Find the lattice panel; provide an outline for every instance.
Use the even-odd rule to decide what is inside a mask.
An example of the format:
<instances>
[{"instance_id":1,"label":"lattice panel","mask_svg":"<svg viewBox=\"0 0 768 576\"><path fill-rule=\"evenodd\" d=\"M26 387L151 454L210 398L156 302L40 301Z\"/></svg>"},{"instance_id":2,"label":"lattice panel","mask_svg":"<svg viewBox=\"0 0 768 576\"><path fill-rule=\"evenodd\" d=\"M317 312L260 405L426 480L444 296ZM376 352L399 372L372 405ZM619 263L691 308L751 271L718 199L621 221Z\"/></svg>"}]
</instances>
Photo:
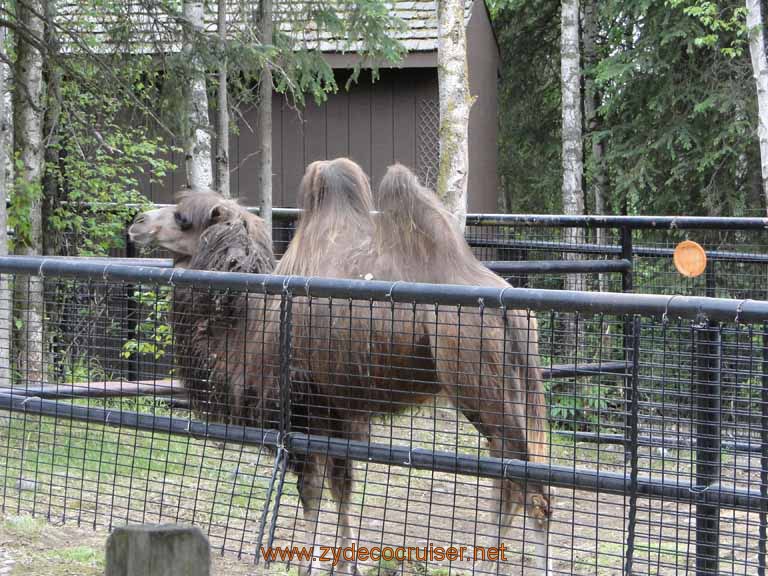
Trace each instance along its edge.
<instances>
[{"instance_id":1,"label":"lattice panel","mask_svg":"<svg viewBox=\"0 0 768 576\"><path fill-rule=\"evenodd\" d=\"M431 99L419 100L418 107L417 165L417 174L422 184L430 188L434 189L436 185L439 162L439 105L437 100Z\"/></svg>"}]
</instances>

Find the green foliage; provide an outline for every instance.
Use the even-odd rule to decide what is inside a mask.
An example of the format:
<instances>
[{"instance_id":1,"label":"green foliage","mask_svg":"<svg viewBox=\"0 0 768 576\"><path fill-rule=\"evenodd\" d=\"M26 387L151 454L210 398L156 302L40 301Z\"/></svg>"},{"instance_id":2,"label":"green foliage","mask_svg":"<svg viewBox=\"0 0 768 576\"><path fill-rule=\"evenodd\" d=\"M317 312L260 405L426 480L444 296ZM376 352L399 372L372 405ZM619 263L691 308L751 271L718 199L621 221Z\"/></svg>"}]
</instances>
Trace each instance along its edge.
<instances>
[{"instance_id":1,"label":"green foliage","mask_svg":"<svg viewBox=\"0 0 768 576\"><path fill-rule=\"evenodd\" d=\"M30 213L32 209L42 198L42 189L40 181L34 182L28 181L25 176L25 166L22 160L17 155L14 162L15 170L15 177L10 196L10 204L8 208L8 227L14 230L13 239L9 238L9 250L22 246L32 246L33 242L31 235L31 224Z\"/></svg>"},{"instance_id":2,"label":"green foliage","mask_svg":"<svg viewBox=\"0 0 768 576\"><path fill-rule=\"evenodd\" d=\"M171 309L172 288L168 286L162 286L156 289L143 288L134 292L133 297L140 307L142 319L137 328L137 337L124 342L121 354L122 358L130 358L136 355L150 355L156 360L163 358L172 344L173 339L171 327L168 322L168 315Z\"/></svg>"},{"instance_id":3,"label":"green foliage","mask_svg":"<svg viewBox=\"0 0 768 576\"><path fill-rule=\"evenodd\" d=\"M624 39L597 65L596 78L604 97L601 113L606 126L607 158L614 184L615 200L626 203L630 212L648 212L684 214L737 215L743 213L749 191L744 184L745 161L753 152L752 127L754 123L749 61L724 55L723 51L697 41L709 32L697 19L687 16L681 8L671 9L666 3L621 2L627 26L636 32L630 41ZM722 30L723 45L732 45ZM615 11L616 3L608 3ZM609 12L603 16L618 16Z\"/></svg>"},{"instance_id":4,"label":"green foliage","mask_svg":"<svg viewBox=\"0 0 768 576\"><path fill-rule=\"evenodd\" d=\"M383 62L394 63L401 59L405 51L401 43L394 38L395 33L404 29L405 24L391 13L389 5L381 0L365 0L361 2L322 3L294 3L277 17L271 44L262 44L259 38L259 24L253 13L255 3L229 4L230 17L242 25L230 28L226 45L214 40L207 34L197 34L187 31L193 57L187 54L166 52L146 84L156 91L156 102L162 117L178 136L190 129L182 109L181 92L198 69L215 70L223 59L227 60L231 102L241 105L257 102L259 81L263 67L269 64L276 90L287 95L292 101L303 107L307 95L320 104L339 89L332 69L317 47L317 37L335 41L341 52L358 55L346 86L357 81L363 67L371 67L375 78L378 66ZM124 8L117 4L109 8L124 25L111 31L111 44L124 50L130 49L140 32L122 12ZM181 2L162 2L150 8L154 18L161 20L170 17L181 22ZM170 43L169 31L164 37L152 39L155 50L162 51L166 46L156 46L160 42ZM210 101L214 103L213 93L217 85L209 79ZM215 13L216 6L210 5L205 8Z\"/></svg>"},{"instance_id":5,"label":"green foliage","mask_svg":"<svg viewBox=\"0 0 768 576\"><path fill-rule=\"evenodd\" d=\"M559 212L562 205L560 195L560 165L561 161L560 138L559 33L559 2L555 0L511 0L507 2L496 2L491 6L501 53L501 80L499 88L499 170L507 207L511 212Z\"/></svg>"},{"instance_id":6,"label":"green foliage","mask_svg":"<svg viewBox=\"0 0 768 576\"><path fill-rule=\"evenodd\" d=\"M596 425L606 418L605 414L616 394L616 388L608 386L604 383L600 384L591 384L587 381L580 382L578 388L564 389L555 382L550 381L545 384L549 393L548 402L550 419L559 429L581 429L592 425Z\"/></svg>"},{"instance_id":7,"label":"green foliage","mask_svg":"<svg viewBox=\"0 0 768 576\"><path fill-rule=\"evenodd\" d=\"M668 5L673 8L682 8L685 14L698 20L704 28L704 33L700 36L696 37L694 41L697 46L702 47L717 48L726 56L730 58L736 58L743 55L746 44L746 6L742 5L728 5L722 6L721 3L708 0L667 0Z\"/></svg>"},{"instance_id":8,"label":"green foliage","mask_svg":"<svg viewBox=\"0 0 768 576\"><path fill-rule=\"evenodd\" d=\"M157 136L153 136L146 123L137 118L130 99L124 94L106 89L99 91L82 78L99 78L100 68L86 61L76 63L81 77L79 81L64 79L61 88L61 112L59 120L60 138L52 144L58 154L59 163L46 165L47 176L55 181L59 197L49 200L53 206L48 215L47 225L65 239L64 251L73 255L107 255L111 249L123 247L126 225L140 208L149 203L140 192L140 180L158 182L174 166L166 159L171 151ZM146 97L142 82L142 61L114 67L124 81L136 87L134 97L141 99Z\"/></svg>"},{"instance_id":9,"label":"green foliage","mask_svg":"<svg viewBox=\"0 0 768 576\"><path fill-rule=\"evenodd\" d=\"M589 190L597 168L590 144L594 138L603 143L605 152L602 165L608 176L608 212L638 214L744 215L765 212L759 188L759 165L756 138L757 116L751 66L745 45L744 8L740 0L717 2L705 0L606 0L594 3L597 21L597 62L583 71L594 79L600 98L597 121L585 138L585 190ZM496 0L491 8L503 58L500 94L499 169L509 209L515 211L551 212L560 210L560 135L559 2L552 0Z\"/></svg>"},{"instance_id":10,"label":"green foliage","mask_svg":"<svg viewBox=\"0 0 768 576\"><path fill-rule=\"evenodd\" d=\"M307 94L319 103L339 88L333 71L317 48L317 37L333 39L341 50L360 55L347 84L356 80L363 66L375 68L383 62L396 62L405 52L392 33L404 28L383 0L343 3L298 3L279 15L272 44L261 44L254 3L227 3L231 22L226 43L219 42L210 31L183 30L190 40L191 52L179 53L182 3L178 0L164 0L147 4L138 19L133 4L111 0L88 0L57 16L53 45L57 44L68 53L46 52L45 73L49 86L45 120L53 124L46 128L47 165L43 187L24 184L23 171L19 165L9 219L19 243L29 244L29 207L42 199L48 228L47 248L72 255L102 255L122 246L125 226L146 201L139 193L141 183L161 180L174 166L166 159L191 128L183 108L182 90L200 69L214 71L224 58L228 63L231 106L241 107L256 102L261 71L269 64L275 85L295 103L303 105ZM216 4L206 3L207 19L215 16ZM53 79L61 77L61 86L54 88ZM214 81L207 82L211 92L217 88Z\"/></svg>"}]
</instances>

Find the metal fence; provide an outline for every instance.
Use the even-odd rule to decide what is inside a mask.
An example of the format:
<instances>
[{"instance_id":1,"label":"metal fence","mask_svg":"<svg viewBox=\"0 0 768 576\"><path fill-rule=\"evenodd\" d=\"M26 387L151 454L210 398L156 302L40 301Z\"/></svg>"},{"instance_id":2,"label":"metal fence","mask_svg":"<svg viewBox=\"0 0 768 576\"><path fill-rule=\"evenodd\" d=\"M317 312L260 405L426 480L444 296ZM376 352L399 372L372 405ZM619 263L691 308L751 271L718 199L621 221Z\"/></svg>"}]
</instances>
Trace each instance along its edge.
<instances>
[{"instance_id":1,"label":"metal fence","mask_svg":"<svg viewBox=\"0 0 768 576\"><path fill-rule=\"evenodd\" d=\"M767 298L765 280L768 276L768 260L767 241L768 219L758 218L674 217L652 216L563 216L541 215L473 215L468 218L467 238L482 260L547 261L560 261L560 266L534 274L529 271L516 275L508 274L513 285L561 289L566 283L566 275L571 269L580 275L574 284L584 290L631 291L646 293L701 295L735 298ZM687 238L699 242L707 252L708 261L707 274L696 278L684 278L673 268L672 255L676 245Z\"/></svg>"},{"instance_id":2,"label":"metal fence","mask_svg":"<svg viewBox=\"0 0 768 576\"><path fill-rule=\"evenodd\" d=\"M264 547L318 546L415 547L410 558L359 561L362 574L402 573L437 576L452 573L542 574L540 554L549 556L552 574L765 574L768 501L768 302L693 297L443 286L232 274L37 258L0 258L0 276L19 289L35 274L45 279L45 382L32 381L24 343L6 337L0 343L16 360L12 386L0 395L0 481L1 509L7 513L31 513L65 522L109 527L130 522L187 521L203 527L218 550L255 563ZM508 502L524 501L547 495L551 510L549 547L538 546L541 525L497 515ZM541 367L549 421L544 459L530 457L536 398L525 393L537 379L535 366ZM161 376L137 381L129 360L136 354ZM505 562L482 561L479 547L505 544ZM24 322L25 290L7 291L0 304L13 303ZM105 365L97 361L108 348L126 361ZM169 312L173 299L193 304L182 314ZM438 552L454 545L464 558ZM178 380L185 373L189 395ZM285 570L278 557L271 570ZM133 313L138 329L125 320Z\"/></svg>"},{"instance_id":3,"label":"metal fence","mask_svg":"<svg viewBox=\"0 0 768 576\"><path fill-rule=\"evenodd\" d=\"M467 218L466 237L478 258L517 287L566 288L595 291L653 293L764 299L768 298L768 218L676 217L652 216L581 216L471 214ZM707 274L694 278L684 278L673 268L672 255L676 244L685 239L695 240L703 246L708 256ZM275 253L279 258L292 238L299 209L276 208L274 212L273 232ZM137 256L135 247L129 246L127 256ZM153 264L170 266L170 261L158 261Z\"/></svg>"}]
</instances>

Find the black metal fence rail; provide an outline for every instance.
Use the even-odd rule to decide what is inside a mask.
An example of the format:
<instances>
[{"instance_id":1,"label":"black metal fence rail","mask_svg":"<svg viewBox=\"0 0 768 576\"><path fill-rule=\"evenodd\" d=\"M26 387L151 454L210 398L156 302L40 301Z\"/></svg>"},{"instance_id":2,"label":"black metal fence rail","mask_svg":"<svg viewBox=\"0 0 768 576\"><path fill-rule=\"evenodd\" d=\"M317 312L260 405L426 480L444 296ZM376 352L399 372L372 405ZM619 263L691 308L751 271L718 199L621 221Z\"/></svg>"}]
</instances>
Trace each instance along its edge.
<instances>
[{"instance_id":1,"label":"black metal fence rail","mask_svg":"<svg viewBox=\"0 0 768 576\"><path fill-rule=\"evenodd\" d=\"M601 313L615 315L637 314L643 316L758 323L768 320L768 301L746 299L738 300L692 296L610 293L589 293L574 291L479 287L454 285L436 285L402 282L354 280L311 277L266 275L138 266L42 257L0 256L0 273L9 273L109 281L121 281L150 284L183 285L208 288L254 291L275 295L287 292L294 296L342 298L401 302L406 303L476 306L480 304L490 308L549 310L594 314Z\"/></svg>"},{"instance_id":2,"label":"black metal fence rail","mask_svg":"<svg viewBox=\"0 0 768 576\"><path fill-rule=\"evenodd\" d=\"M505 214L468 214L466 237L480 259L514 286L597 291L635 291L644 293L714 295L730 298L768 299L768 289L762 279L768 271L767 218L656 216L588 216ZM707 252L709 278L681 278L671 263L674 247L682 239L692 239L701 243ZM276 208L273 212L273 237L275 253L280 257L290 242L300 210L291 208ZM125 255L137 255L136 247L129 244ZM252 212L259 212L255 207L246 207Z\"/></svg>"},{"instance_id":3,"label":"black metal fence rail","mask_svg":"<svg viewBox=\"0 0 768 576\"><path fill-rule=\"evenodd\" d=\"M768 230L768 218L744 217L657 216L647 216L583 215L579 216L538 214L494 214L468 213L466 219L467 226L518 225L561 228L560 227L616 228L624 226L637 229L710 229L733 230ZM273 218L282 221L295 221L301 213L301 209L275 207L272 211ZM255 215L259 213L258 207L244 207ZM157 208L173 206L169 204L155 204ZM138 204L135 209L141 208Z\"/></svg>"},{"instance_id":4,"label":"black metal fence rail","mask_svg":"<svg viewBox=\"0 0 768 576\"><path fill-rule=\"evenodd\" d=\"M0 408L61 418L95 422L111 426L136 428L149 431L283 449L305 454L319 454L402 467L491 478L544 482L555 487L579 489L621 495L629 494L631 485L638 495L680 502L749 511L757 510L764 504L760 491L727 488L711 483L704 485L687 482L666 482L649 477L635 478L627 475L490 457L479 457L443 451L435 451L290 432L282 436L279 430L227 425L114 410L70 405L34 397L0 393Z\"/></svg>"},{"instance_id":5,"label":"black metal fence rail","mask_svg":"<svg viewBox=\"0 0 768 576\"><path fill-rule=\"evenodd\" d=\"M48 388L23 383L0 394L0 408L24 415L33 414L147 431L177 436L273 447L279 452L264 500L261 523L270 522L267 543L272 543L281 518L286 453L326 455L400 468L520 481L524 485L542 482L565 489L625 496L626 530L620 554L624 568L637 569L642 523L662 529L687 530L690 547L684 558L664 561L700 575L717 574L722 551L744 547L743 574L765 570L766 556L762 540L754 558L746 545L757 522L760 535L766 534L768 406L765 390L768 302L758 300L514 288L493 288L225 273L50 258L0 257L0 275L37 276L47 279L70 279L96 285L116 283L238 293L278 296L281 300L279 366L281 382L279 425L274 429L218 424L189 417L162 416L65 402L61 395L47 401ZM336 302L369 306L377 302L415 306L458 307L482 318L486 309L540 313L566 312L575 315L575 328L559 328L555 319L544 330L569 332L574 342L559 353L555 337L550 337L548 378L581 379L621 377L610 402L618 402L621 423L609 418L611 404L598 408L597 431L567 430L561 434L578 441L604 440L621 445L626 458L620 471L603 471L589 448L580 457L574 452L569 464L545 464L461 453L457 444L456 451L416 448L389 443L300 434L289 429L291 355L303 344L291 340L292 325L308 321L290 312L296 298L309 298L321 306ZM692 519L675 517L672 525L655 519L652 500L675 506L693 506ZM620 332L612 337L621 344L604 353L605 317L614 317ZM760 464L727 462L727 450L761 456ZM579 340L593 334L600 362L589 362L588 347ZM748 515L727 525L723 517L725 511ZM655 459L641 453L641 445L662 449ZM725 403L731 402L734 421L724 421ZM668 457L666 450L690 451L686 457ZM568 395L594 394L575 387ZM553 363L553 356L568 358L570 363ZM592 514L601 515L596 495ZM585 327L591 317L598 317L594 328ZM677 468L674 473L667 471L668 460Z\"/></svg>"},{"instance_id":6,"label":"black metal fence rail","mask_svg":"<svg viewBox=\"0 0 768 576\"><path fill-rule=\"evenodd\" d=\"M644 216L584 215L579 216L563 215L490 214L467 214L467 224L483 226L494 225L520 225L544 227L553 227L618 228L625 227L633 229L701 229L734 230L768 230L768 218L742 217L709 217L687 216Z\"/></svg>"}]
</instances>

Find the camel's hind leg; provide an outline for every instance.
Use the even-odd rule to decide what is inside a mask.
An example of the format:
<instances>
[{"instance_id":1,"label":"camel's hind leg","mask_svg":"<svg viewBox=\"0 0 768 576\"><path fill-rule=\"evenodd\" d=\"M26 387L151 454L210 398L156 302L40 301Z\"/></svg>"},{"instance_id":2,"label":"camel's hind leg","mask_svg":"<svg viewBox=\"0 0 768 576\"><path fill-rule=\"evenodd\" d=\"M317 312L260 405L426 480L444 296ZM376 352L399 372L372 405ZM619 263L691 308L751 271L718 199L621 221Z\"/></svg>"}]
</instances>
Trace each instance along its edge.
<instances>
[{"instance_id":1,"label":"camel's hind leg","mask_svg":"<svg viewBox=\"0 0 768 576\"><path fill-rule=\"evenodd\" d=\"M522 512L524 513L524 522L523 543L524 547L531 543L534 545L533 556L531 566L524 568L522 574L533 576L549 576L553 571L550 553L550 521L551 513L549 496L544 489L536 488L533 492L528 494L524 503L518 502L507 513L507 517L500 521L502 526L510 526L515 517ZM511 484L517 492L521 489L515 484Z\"/></svg>"},{"instance_id":2,"label":"camel's hind leg","mask_svg":"<svg viewBox=\"0 0 768 576\"><path fill-rule=\"evenodd\" d=\"M318 524L322 497L324 474L324 460L315 456L307 456L299 466L297 486L303 510L305 537L304 545L314 551L316 543ZM299 562L299 576L309 576L312 571L314 560L319 554L313 553L309 559L303 558Z\"/></svg>"},{"instance_id":3,"label":"camel's hind leg","mask_svg":"<svg viewBox=\"0 0 768 576\"><path fill-rule=\"evenodd\" d=\"M530 566L523 569L522 574L533 576L549 576L552 572L549 546L551 506L547 487L528 485L526 490L516 483L508 480L495 479L494 484L494 497L489 500L492 522L492 528L484 545L499 547L505 545L506 562L511 562L509 546L506 537L516 517L524 512L524 528L523 545L531 543L534 545L533 560ZM493 563L487 562L479 569L495 574L497 570ZM501 555L498 570L498 574L506 574L507 570L503 568Z\"/></svg>"}]
</instances>

